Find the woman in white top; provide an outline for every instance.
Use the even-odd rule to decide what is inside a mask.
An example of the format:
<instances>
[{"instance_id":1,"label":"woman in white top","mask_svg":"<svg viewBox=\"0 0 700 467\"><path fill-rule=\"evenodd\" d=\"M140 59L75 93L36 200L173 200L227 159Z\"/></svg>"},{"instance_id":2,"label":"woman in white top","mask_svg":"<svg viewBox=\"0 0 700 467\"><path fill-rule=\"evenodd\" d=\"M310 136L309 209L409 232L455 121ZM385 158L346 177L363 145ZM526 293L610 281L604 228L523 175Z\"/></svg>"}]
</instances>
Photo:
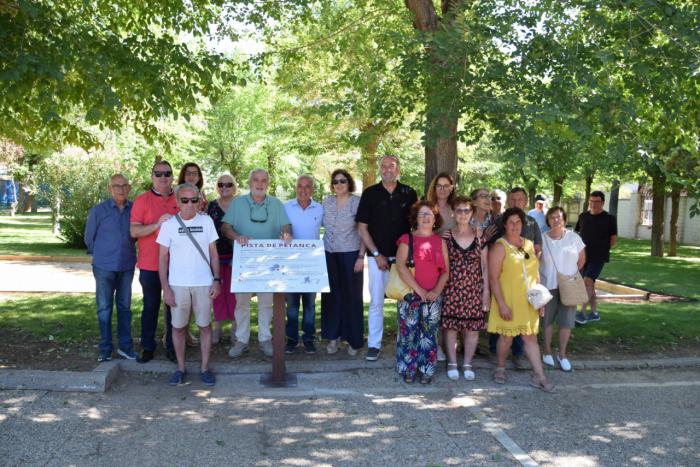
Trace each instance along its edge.
<instances>
[{"instance_id":1,"label":"woman in white top","mask_svg":"<svg viewBox=\"0 0 700 467\"><path fill-rule=\"evenodd\" d=\"M556 206L549 209L546 215L546 224L552 229L543 235L543 246L540 261L540 280L552 293L553 298L545 307L545 315L543 319L544 333L544 342L543 363L551 367L555 366L551 345L554 321L556 320L559 327L559 344L557 360L561 369L567 372L572 371L572 366L566 355L566 349L572 329L575 325L576 306L567 306L561 303L557 280L557 272L566 275L573 275L581 269L585 262L585 246L579 235L572 231L566 229L566 213L561 207Z\"/></svg>"},{"instance_id":2,"label":"woman in white top","mask_svg":"<svg viewBox=\"0 0 700 467\"><path fill-rule=\"evenodd\" d=\"M364 334L363 281L363 274L365 247L360 239L355 218L359 204L359 197L353 194L355 190L355 183L349 172L343 169L335 169L331 176L331 190L335 193L323 200L323 219L324 233L323 237L328 273L330 292L321 295L321 337L328 340L327 353L332 354L337 353L341 341L348 342L347 353L353 357L363 345Z\"/></svg>"}]
</instances>

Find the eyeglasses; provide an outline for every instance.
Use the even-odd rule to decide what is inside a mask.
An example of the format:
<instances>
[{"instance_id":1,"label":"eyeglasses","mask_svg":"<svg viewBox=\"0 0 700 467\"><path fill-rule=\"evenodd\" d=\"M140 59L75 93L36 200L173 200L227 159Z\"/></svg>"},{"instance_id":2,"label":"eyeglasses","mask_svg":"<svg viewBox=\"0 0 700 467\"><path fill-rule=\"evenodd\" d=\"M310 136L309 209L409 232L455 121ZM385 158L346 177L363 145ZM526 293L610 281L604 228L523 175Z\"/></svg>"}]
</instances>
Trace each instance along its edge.
<instances>
[{"instance_id":1,"label":"eyeglasses","mask_svg":"<svg viewBox=\"0 0 700 467\"><path fill-rule=\"evenodd\" d=\"M129 186L128 182L127 184L113 184L110 186L114 189L118 189L123 190L128 188Z\"/></svg>"},{"instance_id":2,"label":"eyeglasses","mask_svg":"<svg viewBox=\"0 0 700 467\"><path fill-rule=\"evenodd\" d=\"M267 203L264 203L261 205L254 203L249 203L250 209L250 215L249 220L254 223L263 223L267 222L268 218L268 214Z\"/></svg>"},{"instance_id":3,"label":"eyeglasses","mask_svg":"<svg viewBox=\"0 0 700 467\"><path fill-rule=\"evenodd\" d=\"M185 197L182 197L179 199L181 204L189 204L187 203L197 204L199 201L199 197L193 197L189 198Z\"/></svg>"},{"instance_id":4,"label":"eyeglasses","mask_svg":"<svg viewBox=\"0 0 700 467\"><path fill-rule=\"evenodd\" d=\"M435 189L441 189L445 190L453 188L451 184L438 184L434 186L437 188Z\"/></svg>"},{"instance_id":5,"label":"eyeglasses","mask_svg":"<svg viewBox=\"0 0 700 467\"><path fill-rule=\"evenodd\" d=\"M218 188L231 188L235 185L231 182L218 182L217 184Z\"/></svg>"},{"instance_id":6,"label":"eyeglasses","mask_svg":"<svg viewBox=\"0 0 700 467\"><path fill-rule=\"evenodd\" d=\"M172 175L172 171L153 171L153 176L158 177L156 178L167 177L171 177Z\"/></svg>"},{"instance_id":7,"label":"eyeglasses","mask_svg":"<svg viewBox=\"0 0 700 467\"><path fill-rule=\"evenodd\" d=\"M483 199L487 199L491 196L490 195L485 193L481 193L481 194L476 195L474 199L479 198Z\"/></svg>"},{"instance_id":8,"label":"eyeglasses","mask_svg":"<svg viewBox=\"0 0 700 467\"><path fill-rule=\"evenodd\" d=\"M199 172L195 170L193 171L186 171L185 174L187 176L198 176L199 178Z\"/></svg>"},{"instance_id":9,"label":"eyeglasses","mask_svg":"<svg viewBox=\"0 0 700 467\"><path fill-rule=\"evenodd\" d=\"M417 215L417 217L427 217L435 215L431 212L419 212Z\"/></svg>"},{"instance_id":10,"label":"eyeglasses","mask_svg":"<svg viewBox=\"0 0 700 467\"><path fill-rule=\"evenodd\" d=\"M527 261L530 257L528 253L521 247L518 247L517 249L519 253L525 254L524 255L524 256Z\"/></svg>"},{"instance_id":11,"label":"eyeglasses","mask_svg":"<svg viewBox=\"0 0 700 467\"><path fill-rule=\"evenodd\" d=\"M468 208L461 208L459 209L455 209L455 214L468 214L472 212L472 209Z\"/></svg>"},{"instance_id":12,"label":"eyeglasses","mask_svg":"<svg viewBox=\"0 0 700 467\"><path fill-rule=\"evenodd\" d=\"M336 179L332 180L332 182L333 185L342 184L347 184L348 182L348 180L346 179Z\"/></svg>"}]
</instances>

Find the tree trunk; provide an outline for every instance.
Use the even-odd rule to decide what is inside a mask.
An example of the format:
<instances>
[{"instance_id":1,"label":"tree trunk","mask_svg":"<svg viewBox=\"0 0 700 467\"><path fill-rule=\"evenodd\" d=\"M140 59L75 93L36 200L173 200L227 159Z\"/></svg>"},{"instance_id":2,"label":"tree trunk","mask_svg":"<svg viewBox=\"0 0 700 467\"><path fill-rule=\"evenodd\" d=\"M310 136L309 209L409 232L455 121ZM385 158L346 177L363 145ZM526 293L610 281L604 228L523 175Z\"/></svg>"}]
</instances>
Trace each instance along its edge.
<instances>
[{"instance_id":1,"label":"tree trunk","mask_svg":"<svg viewBox=\"0 0 700 467\"><path fill-rule=\"evenodd\" d=\"M534 207L534 200L537 193L537 184L529 184L527 185L528 197L528 205L529 209L533 209Z\"/></svg>"},{"instance_id":2,"label":"tree trunk","mask_svg":"<svg viewBox=\"0 0 700 467\"><path fill-rule=\"evenodd\" d=\"M554 179L553 194L552 206L560 205L562 195L563 191L563 184L566 178L565 176L559 176Z\"/></svg>"},{"instance_id":3,"label":"tree trunk","mask_svg":"<svg viewBox=\"0 0 700 467\"><path fill-rule=\"evenodd\" d=\"M653 184L652 189L652 221L651 244L651 256L658 257L663 257L664 246L663 242L664 226L665 203L666 195L666 176L657 169L653 172L652 179Z\"/></svg>"},{"instance_id":4,"label":"tree trunk","mask_svg":"<svg viewBox=\"0 0 700 467\"><path fill-rule=\"evenodd\" d=\"M457 168L457 133L459 110L454 104L460 92L460 84L450 76L449 71L453 65L447 58L446 54L453 53L432 43L437 33L454 27L455 16L462 6L463 0L442 0L441 5L442 18L438 17L433 0L405 0L405 7L414 14L413 26L417 30L430 33L425 39L426 61L425 97L426 101L424 142L425 148L425 172L424 185L425 193L431 180L440 172L444 171L456 178ZM465 54L459 67L467 67L467 58Z\"/></svg>"},{"instance_id":5,"label":"tree trunk","mask_svg":"<svg viewBox=\"0 0 700 467\"><path fill-rule=\"evenodd\" d=\"M17 206L17 212L23 215L27 211L26 207L27 205L26 200L27 194L24 187L24 183L18 183Z\"/></svg>"},{"instance_id":6,"label":"tree trunk","mask_svg":"<svg viewBox=\"0 0 700 467\"><path fill-rule=\"evenodd\" d=\"M680 185L673 183L671 191L671 206L669 240L669 245L668 256L673 257L677 256L678 236L678 226L679 210L681 187Z\"/></svg>"},{"instance_id":7,"label":"tree trunk","mask_svg":"<svg viewBox=\"0 0 700 467\"><path fill-rule=\"evenodd\" d=\"M588 202L592 189L592 185L594 177L592 173L591 175L587 175L585 179L585 187L584 202L582 212L584 212L588 211Z\"/></svg>"},{"instance_id":8,"label":"tree trunk","mask_svg":"<svg viewBox=\"0 0 700 467\"><path fill-rule=\"evenodd\" d=\"M29 208L32 214L33 212L34 214L38 212L38 207L37 200L35 194L29 194L28 196Z\"/></svg>"},{"instance_id":9,"label":"tree trunk","mask_svg":"<svg viewBox=\"0 0 700 467\"><path fill-rule=\"evenodd\" d=\"M619 196L620 184L620 180L614 179L612 182L608 211L611 215L617 216Z\"/></svg>"},{"instance_id":10,"label":"tree trunk","mask_svg":"<svg viewBox=\"0 0 700 467\"><path fill-rule=\"evenodd\" d=\"M377 155L376 153L379 142L379 136L373 134L361 148L362 164L365 169L362 174L362 187L364 189L371 185L375 184L377 180Z\"/></svg>"}]
</instances>

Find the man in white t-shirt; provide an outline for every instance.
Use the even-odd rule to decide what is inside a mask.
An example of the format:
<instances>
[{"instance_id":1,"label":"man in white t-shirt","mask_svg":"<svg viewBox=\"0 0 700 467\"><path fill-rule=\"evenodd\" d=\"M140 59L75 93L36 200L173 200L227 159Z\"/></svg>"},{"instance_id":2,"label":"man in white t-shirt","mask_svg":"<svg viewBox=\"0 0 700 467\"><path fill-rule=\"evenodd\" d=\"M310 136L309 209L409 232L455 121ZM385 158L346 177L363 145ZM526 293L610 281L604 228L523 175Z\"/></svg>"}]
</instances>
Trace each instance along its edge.
<instances>
[{"instance_id":1,"label":"man in white t-shirt","mask_svg":"<svg viewBox=\"0 0 700 467\"><path fill-rule=\"evenodd\" d=\"M185 341L190 312L194 313L196 322L200 330L201 362L200 378L205 385L213 386L216 380L208 367L211 344L211 318L210 313L212 301L220 292L219 260L216 247L217 233L212 219L208 216L198 213L199 199L200 193L196 186L189 184L181 184L174 190L180 213L162 224L156 241L159 245L159 274L165 303L171 307L173 334L173 343L177 359L178 368L169 380L169 384L174 386L186 383L185 352Z\"/></svg>"}]
</instances>

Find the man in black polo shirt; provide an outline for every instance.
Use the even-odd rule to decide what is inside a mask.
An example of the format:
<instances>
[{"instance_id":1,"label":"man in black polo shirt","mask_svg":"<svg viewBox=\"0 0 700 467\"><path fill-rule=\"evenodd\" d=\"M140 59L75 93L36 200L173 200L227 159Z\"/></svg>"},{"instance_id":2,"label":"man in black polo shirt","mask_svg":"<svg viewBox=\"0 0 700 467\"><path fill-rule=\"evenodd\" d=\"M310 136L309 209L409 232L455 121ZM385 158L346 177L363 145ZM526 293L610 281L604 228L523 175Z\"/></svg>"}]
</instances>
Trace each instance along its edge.
<instances>
[{"instance_id":1,"label":"man in black polo shirt","mask_svg":"<svg viewBox=\"0 0 700 467\"><path fill-rule=\"evenodd\" d=\"M365 360L374 361L378 359L383 333L383 315L384 295L389 272L390 263L394 260L397 249L396 241L403 234L410 230L408 215L410 208L417 200L417 193L410 187L398 182L399 170L399 162L397 156L388 155L381 157L380 164L381 182L365 189L361 197L356 216L360 236L365 245L370 256L368 263L369 286L371 298L368 315L368 349Z\"/></svg>"},{"instance_id":2,"label":"man in black polo shirt","mask_svg":"<svg viewBox=\"0 0 700 467\"><path fill-rule=\"evenodd\" d=\"M604 193L600 191L593 191L589 198L589 211L582 213L579 217L574 230L579 233L585 245L586 259L582 272L589 297L589 302L582 305L581 311L576 314L575 323L582 325L592 321L600 321L600 316L597 309L597 301L595 293L595 282L601 273L605 263L610 260L610 249L615 245L617 238L617 225L616 218L603 209L604 205ZM590 303L591 313L586 316L585 311Z\"/></svg>"}]
</instances>

